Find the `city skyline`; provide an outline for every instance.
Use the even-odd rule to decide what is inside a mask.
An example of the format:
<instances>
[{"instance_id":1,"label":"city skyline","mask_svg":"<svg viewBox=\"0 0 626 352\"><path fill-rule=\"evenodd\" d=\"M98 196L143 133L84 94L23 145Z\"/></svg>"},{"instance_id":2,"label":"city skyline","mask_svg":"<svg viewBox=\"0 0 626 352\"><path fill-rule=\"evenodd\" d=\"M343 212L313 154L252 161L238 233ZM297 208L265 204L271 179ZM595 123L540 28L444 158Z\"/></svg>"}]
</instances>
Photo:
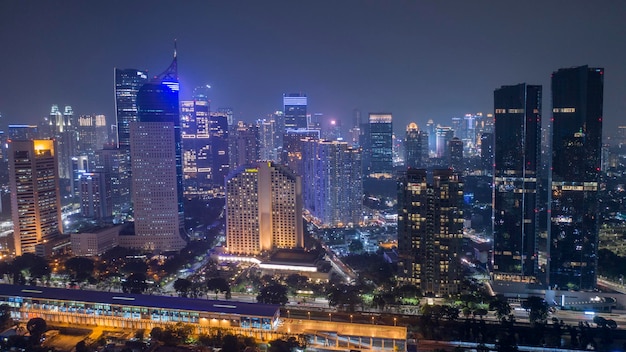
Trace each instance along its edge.
<instances>
[{"instance_id":1,"label":"city skyline","mask_svg":"<svg viewBox=\"0 0 626 352\"><path fill-rule=\"evenodd\" d=\"M184 6L174 6L167 2L131 2L84 3L69 0L57 4L5 1L0 6L0 36L9 55L3 57L3 76L7 83L0 90L0 125L18 122L36 123L48 113L50 104L71 105L78 114L105 114L110 124L114 117L113 67L147 69L151 77L170 60L174 39L178 40L182 99L189 99L195 87L210 84L211 108L232 107L236 118L251 122L281 108L283 93L303 92L309 99L309 110L340 119L348 127L355 107L363 112L388 111L394 114L394 132L402 131L413 120L422 128L428 119L444 124L451 118L477 112L490 113L493 87L522 82L549 87L550 73L559 68L586 65L605 68L607 76L605 95L606 132L615 127L626 104L623 100L626 90L620 83L626 78L626 70L622 67L626 54L619 41L626 31L620 22L626 12L626 4L614 2L589 3L584 1L568 2L567 8L559 3L473 2L419 3L343 1L339 3L301 2L296 8L286 1L254 2L186 2ZM546 96L542 105L551 106Z\"/></svg>"}]
</instances>

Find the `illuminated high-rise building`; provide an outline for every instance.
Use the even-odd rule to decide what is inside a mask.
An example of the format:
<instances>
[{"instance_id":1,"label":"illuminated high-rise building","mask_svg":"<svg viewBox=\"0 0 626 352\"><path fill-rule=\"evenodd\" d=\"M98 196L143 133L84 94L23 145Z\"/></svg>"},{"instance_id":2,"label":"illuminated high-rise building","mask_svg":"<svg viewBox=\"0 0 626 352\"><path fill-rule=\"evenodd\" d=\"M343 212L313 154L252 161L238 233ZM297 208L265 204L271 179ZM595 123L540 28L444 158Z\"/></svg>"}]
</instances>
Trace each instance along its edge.
<instances>
[{"instance_id":1,"label":"illuminated high-rise building","mask_svg":"<svg viewBox=\"0 0 626 352\"><path fill-rule=\"evenodd\" d=\"M259 160L259 134L258 127L253 124L247 124L242 121L238 121L236 127L232 128L228 137L229 147L230 170L236 170L239 166L254 163Z\"/></svg>"},{"instance_id":2,"label":"illuminated high-rise building","mask_svg":"<svg viewBox=\"0 0 626 352\"><path fill-rule=\"evenodd\" d=\"M183 147L183 161L184 191L187 196L196 196L204 193L212 188L212 154L210 132L209 101L205 95L196 95L192 101L181 101L181 128Z\"/></svg>"},{"instance_id":3,"label":"illuminated high-rise building","mask_svg":"<svg viewBox=\"0 0 626 352\"><path fill-rule=\"evenodd\" d=\"M602 136L604 68L580 67L561 69L552 74L552 157L549 202L550 206L548 236L549 249L548 268L548 285L564 289L592 289L596 287L599 222L599 194Z\"/></svg>"},{"instance_id":4,"label":"illuminated high-rise building","mask_svg":"<svg viewBox=\"0 0 626 352\"><path fill-rule=\"evenodd\" d=\"M81 204L81 214L85 217L95 219L102 219L110 217L113 215L113 205L111 201L111 184L107 180L105 172L86 172L81 174L79 185Z\"/></svg>"},{"instance_id":5,"label":"illuminated high-rise building","mask_svg":"<svg viewBox=\"0 0 626 352\"><path fill-rule=\"evenodd\" d=\"M401 262L398 280L416 285L425 294L444 295L453 294L459 291L462 275L461 263L463 232L463 185L456 173L448 169L433 170L432 182L428 181L427 171L423 169L409 169L401 176L398 186L398 249Z\"/></svg>"},{"instance_id":6,"label":"illuminated high-rise building","mask_svg":"<svg viewBox=\"0 0 626 352\"><path fill-rule=\"evenodd\" d=\"M9 181L14 229L14 241L15 255L19 256L25 253L36 253L36 246L52 239L62 232L61 204L60 199L57 157L53 140L12 140L9 144Z\"/></svg>"},{"instance_id":7,"label":"illuminated high-rise building","mask_svg":"<svg viewBox=\"0 0 626 352\"><path fill-rule=\"evenodd\" d=\"M210 112L210 137L212 161L211 165L212 179L214 187L220 188L223 190L226 176L228 175L230 169L229 150L229 129L228 120L230 115L226 112Z\"/></svg>"},{"instance_id":8,"label":"illuminated high-rise building","mask_svg":"<svg viewBox=\"0 0 626 352\"><path fill-rule=\"evenodd\" d=\"M278 248L302 248L303 242L302 199L300 177L296 176L286 167L270 162L260 162L253 165L242 166L229 175L226 182L226 239L228 252L241 255L256 255Z\"/></svg>"},{"instance_id":9,"label":"illuminated high-rise building","mask_svg":"<svg viewBox=\"0 0 626 352\"><path fill-rule=\"evenodd\" d=\"M369 113L369 121L366 139L368 144L364 147L364 151L369 151L366 160L367 175L374 177L390 177L393 173L393 137L392 114L388 113Z\"/></svg>"},{"instance_id":10,"label":"illuminated high-rise building","mask_svg":"<svg viewBox=\"0 0 626 352\"><path fill-rule=\"evenodd\" d=\"M88 165L87 170L91 171L95 170L96 161L95 154L97 150L103 149L104 145L108 142L108 127L106 123L106 119L104 115L82 115L78 117L75 126L77 137L77 148L75 156L86 156L88 159Z\"/></svg>"},{"instance_id":11,"label":"illuminated high-rise building","mask_svg":"<svg viewBox=\"0 0 626 352\"><path fill-rule=\"evenodd\" d=\"M463 155L464 147L463 142L459 137L454 137L448 142L447 151L448 166L454 170L458 172L462 172L463 166Z\"/></svg>"},{"instance_id":12,"label":"illuminated high-rise building","mask_svg":"<svg viewBox=\"0 0 626 352\"><path fill-rule=\"evenodd\" d=\"M300 93L283 94L284 118L284 129L304 129L308 128L307 117L307 103L308 105L307 95Z\"/></svg>"},{"instance_id":13,"label":"illuminated high-rise building","mask_svg":"<svg viewBox=\"0 0 626 352\"><path fill-rule=\"evenodd\" d=\"M494 212L493 231L494 239L493 268L496 279L520 281L534 281L538 271L537 236L538 205L537 188L538 172L540 165L542 87L537 85L518 84L513 86L504 86L494 91L495 131L495 162L493 178L494 189L493 196Z\"/></svg>"},{"instance_id":14,"label":"illuminated high-rise building","mask_svg":"<svg viewBox=\"0 0 626 352\"><path fill-rule=\"evenodd\" d=\"M130 148L130 123L137 121L138 112L137 101L137 94L139 90L148 80L147 71L134 69L120 69L114 68L115 84L115 103L118 146L122 148Z\"/></svg>"},{"instance_id":15,"label":"illuminated high-rise building","mask_svg":"<svg viewBox=\"0 0 626 352\"><path fill-rule=\"evenodd\" d=\"M361 157L362 153L360 148L352 146L348 142L317 140L310 138L303 141L305 145L303 154L304 158L303 164L311 164L305 166L304 181L305 205L312 216L316 218L319 225L329 227L358 226L362 221L363 187Z\"/></svg>"},{"instance_id":16,"label":"illuminated high-rise building","mask_svg":"<svg viewBox=\"0 0 626 352\"><path fill-rule=\"evenodd\" d=\"M426 168L429 155L428 150L428 134L424 131L420 130L416 123L412 122L407 127L404 142L404 159L405 167L410 168Z\"/></svg>"},{"instance_id":17,"label":"illuminated high-rise building","mask_svg":"<svg viewBox=\"0 0 626 352\"><path fill-rule=\"evenodd\" d=\"M282 157L282 164L288 167L296 174L303 177L305 175L304 166L305 161L310 160L304 156L304 145L305 141L312 140L316 141L320 140L320 130L298 129L297 130L291 129L285 132L283 136Z\"/></svg>"},{"instance_id":18,"label":"illuminated high-rise building","mask_svg":"<svg viewBox=\"0 0 626 352\"><path fill-rule=\"evenodd\" d=\"M113 215L118 216L128 213L131 208L131 186L130 171L131 167L130 158L130 154L124 149L118 148L109 144L104 149L96 151L96 171L104 173L104 177L109 185L111 193L111 202Z\"/></svg>"},{"instance_id":19,"label":"illuminated high-rise building","mask_svg":"<svg viewBox=\"0 0 626 352\"><path fill-rule=\"evenodd\" d=\"M8 135L9 139L16 140L27 140L38 139L40 138L37 125L15 124L9 124L8 127Z\"/></svg>"},{"instance_id":20,"label":"illuminated high-rise building","mask_svg":"<svg viewBox=\"0 0 626 352\"><path fill-rule=\"evenodd\" d=\"M436 139L436 156L439 158L447 158L449 149L448 150L448 145L454 136L454 131L451 127L447 126L442 126L438 125L435 129Z\"/></svg>"},{"instance_id":21,"label":"illuminated high-rise building","mask_svg":"<svg viewBox=\"0 0 626 352\"><path fill-rule=\"evenodd\" d=\"M153 250L181 250L185 245L184 235L182 153L179 108L179 86L177 72L177 60L175 54L172 63L165 72L143 85L137 94L138 122L130 122L130 143L132 178L132 196L135 224L135 235L120 238L120 246Z\"/></svg>"}]
</instances>

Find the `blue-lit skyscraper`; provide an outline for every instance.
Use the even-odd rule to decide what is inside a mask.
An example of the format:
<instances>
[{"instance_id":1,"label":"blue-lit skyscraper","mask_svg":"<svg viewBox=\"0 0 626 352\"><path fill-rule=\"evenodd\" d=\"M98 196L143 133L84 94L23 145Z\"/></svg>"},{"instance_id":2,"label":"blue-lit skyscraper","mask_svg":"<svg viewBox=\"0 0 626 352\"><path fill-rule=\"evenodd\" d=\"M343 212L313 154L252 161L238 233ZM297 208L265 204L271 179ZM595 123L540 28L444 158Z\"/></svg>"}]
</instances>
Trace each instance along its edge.
<instances>
[{"instance_id":1,"label":"blue-lit skyscraper","mask_svg":"<svg viewBox=\"0 0 626 352\"><path fill-rule=\"evenodd\" d=\"M388 113L369 113L369 121L367 141L367 147L370 153L367 164L369 176L374 177L390 177L393 173L393 137L392 114Z\"/></svg>"},{"instance_id":2,"label":"blue-lit skyscraper","mask_svg":"<svg viewBox=\"0 0 626 352\"><path fill-rule=\"evenodd\" d=\"M138 122L130 122L130 139L132 178L132 188L135 224L135 236L126 236L119 241L122 246L155 250L179 250L186 245L182 237L184 229L183 202L182 150L179 109L179 86L177 74L177 60L175 54L172 63L165 72L143 85L137 94Z\"/></svg>"},{"instance_id":3,"label":"blue-lit skyscraper","mask_svg":"<svg viewBox=\"0 0 626 352\"><path fill-rule=\"evenodd\" d=\"M305 129L308 127L307 120L307 95L300 93L283 94L284 116L284 129Z\"/></svg>"},{"instance_id":4,"label":"blue-lit skyscraper","mask_svg":"<svg viewBox=\"0 0 626 352\"><path fill-rule=\"evenodd\" d=\"M549 252L548 265L548 284L563 289L592 289L596 287L599 220L599 201L598 196L600 177L602 134L604 69L583 66L574 68L560 69L552 74L552 170L550 183L549 201L550 209L548 231Z\"/></svg>"}]
</instances>

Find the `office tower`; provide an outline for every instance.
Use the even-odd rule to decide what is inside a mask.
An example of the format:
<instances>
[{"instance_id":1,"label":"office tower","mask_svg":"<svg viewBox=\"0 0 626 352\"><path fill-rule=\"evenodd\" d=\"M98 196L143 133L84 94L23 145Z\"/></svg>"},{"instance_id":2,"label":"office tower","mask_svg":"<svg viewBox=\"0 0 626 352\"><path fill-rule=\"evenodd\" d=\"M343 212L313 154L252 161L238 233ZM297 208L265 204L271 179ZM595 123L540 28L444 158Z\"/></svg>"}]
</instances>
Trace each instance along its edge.
<instances>
[{"instance_id":1,"label":"office tower","mask_svg":"<svg viewBox=\"0 0 626 352\"><path fill-rule=\"evenodd\" d=\"M85 217L96 219L102 219L110 217L113 215L113 208L111 200L111 186L106 177L105 172L86 172L81 174L80 181L81 214Z\"/></svg>"},{"instance_id":2,"label":"office tower","mask_svg":"<svg viewBox=\"0 0 626 352\"><path fill-rule=\"evenodd\" d=\"M361 127L362 126L361 111L358 109L353 109L353 122L352 126L349 131L348 142L355 146L361 145L360 138L362 134Z\"/></svg>"},{"instance_id":3,"label":"office tower","mask_svg":"<svg viewBox=\"0 0 626 352\"><path fill-rule=\"evenodd\" d=\"M130 123L137 121L138 112L137 101L137 94L139 90L148 80L147 71L134 69L120 69L114 68L115 84L115 103L116 115L117 135L118 146L122 148L130 148Z\"/></svg>"},{"instance_id":4,"label":"office tower","mask_svg":"<svg viewBox=\"0 0 626 352\"><path fill-rule=\"evenodd\" d=\"M185 195L191 197L206 193L212 186L212 155L210 133L209 101L205 95L196 95L192 101L181 101L181 133L182 135L184 190Z\"/></svg>"},{"instance_id":5,"label":"office tower","mask_svg":"<svg viewBox=\"0 0 626 352\"><path fill-rule=\"evenodd\" d=\"M407 126L404 144L405 151L404 160L406 168L426 168L429 156L428 151L428 134L424 131L420 130L416 123L412 122Z\"/></svg>"},{"instance_id":6,"label":"office tower","mask_svg":"<svg viewBox=\"0 0 626 352\"><path fill-rule=\"evenodd\" d=\"M369 176L377 178L381 177L388 178L393 174L393 139L392 116L390 113L369 113L368 144L364 150L369 150L369 154L367 170Z\"/></svg>"},{"instance_id":7,"label":"office tower","mask_svg":"<svg viewBox=\"0 0 626 352\"><path fill-rule=\"evenodd\" d=\"M401 176L398 186L398 249L401 262L399 280L413 284L420 288L423 294L432 294L440 296L458 292L462 276L462 269L460 265L463 233L463 214L462 210L463 186L458 175L451 170L433 170L432 182L428 182L427 170L421 169L409 169Z\"/></svg>"},{"instance_id":8,"label":"office tower","mask_svg":"<svg viewBox=\"0 0 626 352\"><path fill-rule=\"evenodd\" d=\"M24 253L35 253L36 246L53 238L62 231L61 206L59 188L57 156L55 152L55 146L53 140L12 140L9 145L9 180L14 230L14 237L15 255L18 256Z\"/></svg>"},{"instance_id":9,"label":"office tower","mask_svg":"<svg viewBox=\"0 0 626 352\"><path fill-rule=\"evenodd\" d=\"M176 54L172 63L165 72L143 85L137 94L138 120L130 123L130 143L132 178L132 197L134 210L135 228L135 236L124 236L120 240L120 245L128 247L167 251L168 250L181 250L186 244L182 236L184 232L182 170L182 153L178 94L179 90Z\"/></svg>"},{"instance_id":10,"label":"office tower","mask_svg":"<svg viewBox=\"0 0 626 352\"><path fill-rule=\"evenodd\" d=\"M460 138L464 135L465 131L463 124L463 119L459 117L452 117L451 120L451 127L453 131L454 135L454 137L458 137Z\"/></svg>"},{"instance_id":11,"label":"office tower","mask_svg":"<svg viewBox=\"0 0 626 352\"><path fill-rule=\"evenodd\" d=\"M45 119L39 131L40 138L45 139L55 139L55 152L58 164L58 170L59 178L62 184L61 188L63 197L68 196L72 197L75 186L73 181L71 159L76 154L77 142L77 137L73 119L73 111L71 106L65 106L62 112L57 105L52 105L49 117Z\"/></svg>"},{"instance_id":12,"label":"office tower","mask_svg":"<svg viewBox=\"0 0 626 352\"><path fill-rule=\"evenodd\" d=\"M270 162L259 162L254 165L242 166L229 175L226 182L226 237L228 253L247 255L257 255L276 248L302 248L303 242L302 199L300 177L296 176L286 167Z\"/></svg>"},{"instance_id":13,"label":"office tower","mask_svg":"<svg viewBox=\"0 0 626 352\"><path fill-rule=\"evenodd\" d=\"M237 126L231 129L231 133L228 138L229 146L229 159L230 170L236 170L239 166L253 163L259 160L259 135L257 126L252 124L247 124L242 121L238 121Z\"/></svg>"},{"instance_id":14,"label":"office tower","mask_svg":"<svg viewBox=\"0 0 626 352\"><path fill-rule=\"evenodd\" d=\"M111 145L107 145L104 149L96 151L96 171L104 173L104 177L109 185L111 196L112 212L114 216L122 216L130 211L131 207L131 193L130 189L131 185L130 172L131 166L130 159L130 155L125 149L121 149Z\"/></svg>"},{"instance_id":15,"label":"office tower","mask_svg":"<svg viewBox=\"0 0 626 352\"><path fill-rule=\"evenodd\" d=\"M214 186L223 189L225 182L225 178L230 169L229 162L229 136L228 113L220 112L210 112L210 130L211 156L212 162L211 166L212 174L212 181Z\"/></svg>"},{"instance_id":16,"label":"office tower","mask_svg":"<svg viewBox=\"0 0 626 352\"><path fill-rule=\"evenodd\" d=\"M451 141L454 136L454 131L451 127L447 126L442 126L438 125L435 129L436 139L436 156L439 158L447 158L448 146L449 142Z\"/></svg>"},{"instance_id":17,"label":"office tower","mask_svg":"<svg viewBox=\"0 0 626 352\"><path fill-rule=\"evenodd\" d=\"M30 140L39 138L38 125L13 124L9 124L8 127L8 138L12 140Z\"/></svg>"},{"instance_id":18,"label":"office tower","mask_svg":"<svg viewBox=\"0 0 626 352\"><path fill-rule=\"evenodd\" d=\"M260 160L268 160L278 162L280 161L279 153L281 149L276 143L279 140L275 137L278 133L282 134L282 131L278 131L276 122L271 116L267 119L258 119L256 123L259 133L259 150Z\"/></svg>"},{"instance_id":19,"label":"office tower","mask_svg":"<svg viewBox=\"0 0 626 352\"><path fill-rule=\"evenodd\" d=\"M482 133L480 140L480 149L481 161L482 167L485 171L487 175L492 175L493 171L494 155L494 137L493 133Z\"/></svg>"},{"instance_id":20,"label":"office tower","mask_svg":"<svg viewBox=\"0 0 626 352\"><path fill-rule=\"evenodd\" d=\"M447 151L448 163L449 167L458 172L462 172L463 166L463 153L464 147L463 142L459 137L454 137L448 142Z\"/></svg>"},{"instance_id":21,"label":"office tower","mask_svg":"<svg viewBox=\"0 0 626 352\"><path fill-rule=\"evenodd\" d=\"M303 153L306 157L303 162L312 164L307 165L305 175L305 204L312 205L308 209L312 216L316 218L317 224L326 227L341 227L354 225L358 226L362 221L362 204L363 186L361 172L362 168L361 161L361 148L350 146L347 142L316 140L310 139L305 141L311 149L305 148L305 150L313 150L313 157L308 157L308 152Z\"/></svg>"},{"instance_id":22,"label":"office tower","mask_svg":"<svg viewBox=\"0 0 626 352\"><path fill-rule=\"evenodd\" d=\"M300 93L283 94L284 129L304 129L308 128L307 119L307 103L308 105L307 95Z\"/></svg>"},{"instance_id":23,"label":"office tower","mask_svg":"<svg viewBox=\"0 0 626 352\"><path fill-rule=\"evenodd\" d=\"M436 136L436 126L433 120L429 119L427 122L426 127L426 132L428 135L428 144L429 154L436 154L437 147Z\"/></svg>"},{"instance_id":24,"label":"office tower","mask_svg":"<svg viewBox=\"0 0 626 352\"><path fill-rule=\"evenodd\" d=\"M75 127L78 140L77 141L77 148L75 156L86 156L88 159L88 166L85 170L94 171L96 163L95 156L95 152L103 148L108 141L108 128L106 123L106 119L104 115L80 115L77 120Z\"/></svg>"},{"instance_id":25,"label":"office tower","mask_svg":"<svg viewBox=\"0 0 626 352\"><path fill-rule=\"evenodd\" d=\"M527 281L536 279L538 267L537 244L537 211L538 207L537 186L538 172L540 165L542 87L537 85L518 84L513 86L504 86L494 91L495 131L495 164L493 174L494 189L493 194L494 213L493 230L494 241L493 266L495 278L501 280Z\"/></svg>"},{"instance_id":26,"label":"office tower","mask_svg":"<svg viewBox=\"0 0 626 352\"><path fill-rule=\"evenodd\" d=\"M552 171L550 183L552 192L549 193L550 212L549 238L548 285L564 289L592 289L596 287L599 214L598 186L599 188L602 136L603 90L604 69L582 66L574 68L560 69L552 74Z\"/></svg>"},{"instance_id":27,"label":"office tower","mask_svg":"<svg viewBox=\"0 0 626 352\"><path fill-rule=\"evenodd\" d=\"M304 166L304 162L309 160L309 158L305 158L303 154L305 141L310 140L316 141L320 140L320 131L316 130L300 129L296 130L290 129L285 132L283 136L283 145L282 150L283 154L281 160L283 161L282 164L290 168L297 176L305 176Z\"/></svg>"}]
</instances>

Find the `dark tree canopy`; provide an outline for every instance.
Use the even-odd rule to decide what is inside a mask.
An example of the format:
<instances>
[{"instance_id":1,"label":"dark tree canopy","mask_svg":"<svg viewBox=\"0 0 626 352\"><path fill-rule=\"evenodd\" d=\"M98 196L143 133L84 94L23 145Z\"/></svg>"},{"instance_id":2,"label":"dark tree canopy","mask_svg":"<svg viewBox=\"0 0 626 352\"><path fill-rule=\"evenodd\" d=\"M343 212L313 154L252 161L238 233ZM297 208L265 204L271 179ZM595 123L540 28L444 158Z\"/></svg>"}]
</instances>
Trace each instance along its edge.
<instances>
[{"instance_id":1,"label":"dark tree canopy","mask_svg":"<svg viewBox=\"0 0 626 352\"><path fill-rule=\"evenodd\" d=\"M271 285L263 287L260 292L257 296L257 300L259 303L270 304L277 304L284 305L288 302L287 289L284 285L278 284L271 284Z\"/></svg>"},{"instance_id":2,"label":"dark tree canopy","mask_svg":"<svg viewBox=\"0 0 626 352\"><path fill-rule=\"evenodd\" d=\"M89 258L83 257L70 257L65 263L65 268L69 273L70 277L73 281L80 282L88 281L87 280L92 277L94 271L95 265L93 260Z\"/></svg>"}]
</instances>

